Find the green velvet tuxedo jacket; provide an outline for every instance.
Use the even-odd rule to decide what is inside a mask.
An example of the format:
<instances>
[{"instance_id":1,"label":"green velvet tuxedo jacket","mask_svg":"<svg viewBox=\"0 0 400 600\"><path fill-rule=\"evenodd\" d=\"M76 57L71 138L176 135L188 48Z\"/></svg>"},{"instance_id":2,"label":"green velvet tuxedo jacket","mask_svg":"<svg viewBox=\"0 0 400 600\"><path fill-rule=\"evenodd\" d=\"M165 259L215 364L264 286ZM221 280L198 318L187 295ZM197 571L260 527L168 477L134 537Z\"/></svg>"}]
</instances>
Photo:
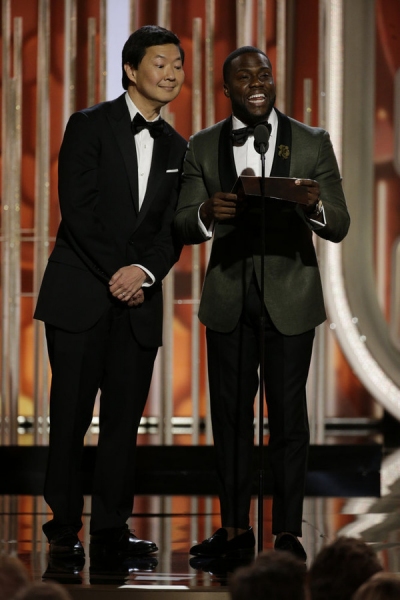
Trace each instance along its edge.
<instances>
[{"instance_id":1,"label":"green velvet tuxedo jacket","mask_svg":"<svg viewBox=\"0 0 400 600\"><path fill-rule=\"evenodd\" d=\"M305 178L318 180L326 218L325 227L314 226L296 203L268 198L265 207L264 275L261 273L261 209L259 200L248 200L246 209L234 219L215 224L211 253L203 288L199 312L200 322L215 331L228 332L234 329L240 316L251 277L254 272L259 283L264 276L264 302L273 322L279 331L286 335L298 335L313 328L326 320L321 280L313 240L313 230L320 237L333 242L340 242L347 233L350 222L337 163L328 133L322 129L309 127L278 112L277 141L271 176ZM196 244L206 241L199 227L198 214L200 205L218 191L231 192L238 175L235 169L231 137L232 121L231 117L191 137L185 159L183 180L175 220L175 228L183 244Z\"/></svg>"}]
</instances>

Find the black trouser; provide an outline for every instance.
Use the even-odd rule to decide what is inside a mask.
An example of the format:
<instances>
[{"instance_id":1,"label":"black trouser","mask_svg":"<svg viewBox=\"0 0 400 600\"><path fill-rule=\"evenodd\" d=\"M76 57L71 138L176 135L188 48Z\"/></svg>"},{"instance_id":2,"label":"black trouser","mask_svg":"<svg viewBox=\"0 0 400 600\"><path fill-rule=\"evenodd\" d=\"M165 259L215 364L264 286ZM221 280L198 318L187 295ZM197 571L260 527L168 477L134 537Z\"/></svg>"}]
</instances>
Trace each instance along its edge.
<instances>
[{"instance_id":1,"label":"black trouser","mask_svg":"<svg viewBox=\"0 0 400 600\"><path fill-rule=\"evenodd\" d=\"M260 361L260 294L254 277L246 298L243 312L236 328L231 333L220 333L207 329L208 364L212 423L218 473L221 486L220 497L222 527L248 528L252 485L253 481L254 401L258 387L258 369ZM301 537L302 512L309 442L309 431L305 389L310 363L315 329L300 335L287 336L278 332L265 310L264 346L265 364L265 389L270 431L269 456L273 479L273 503L272 530L275 535L285 530Z\"/></svg>"},{"instance_id":2,"label":"black trouser","mask_svg":"<svg viewBox=\"0 0 400 600\"><path fill-rule=\"evenodd\" d=\"M148 394L157 348L145 349L137 343L132 333L127 308L112 307L92 329L81 333L71 333L46 325L46 331L52 374L50 401L50 434L49 455L44 496L53 513L53 519L42 527L49 539L64 526L71 526L78 532L82 525L83 498L80 471L84 437L91 422L95 398L100 388L100 429L93 483L90 532L94 533L99 530L123 526L131 514L133 506L135 458L137 432Z\"/></svg>"}]
</instances>

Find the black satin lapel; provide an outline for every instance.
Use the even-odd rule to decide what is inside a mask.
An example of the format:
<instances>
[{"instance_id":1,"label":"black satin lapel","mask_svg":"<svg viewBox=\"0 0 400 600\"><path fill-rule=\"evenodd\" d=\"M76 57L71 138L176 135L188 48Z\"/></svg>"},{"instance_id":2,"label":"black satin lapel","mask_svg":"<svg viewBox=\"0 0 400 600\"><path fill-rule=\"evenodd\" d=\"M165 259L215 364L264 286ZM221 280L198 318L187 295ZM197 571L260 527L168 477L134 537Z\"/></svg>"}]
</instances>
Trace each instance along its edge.
<instances>
[{"instance_id":1,"label":"black satin lapel","mask_svg":"<svg viewBox=\"0 0 400 600\"><path fill-rule=\"evenodd\" d=\"M128 175L134 207L137 213L139 212L138 197L138 168L135 141L131 129L131 125L129 111L124 97L122 102L125 103L126 111L123 106L118 108L122 110L111 112L110 123L115 133L122 155Z\"/></svg>"},{"instance_id":2,"label":"black satin lapel","mask_svg":"<svg viewBox=\"0 0 400 600\"><path fill-rule=\"evenodd\" d=\"M139 217L136 226L139 225L145 216L152 202L164 180L164 175L166 171L168 164L169 153L171 148L169 134L164 133L164 134L154 140L153 152L149 176L145 196L139 212Z\"/></svg>"},{"instance_id":3,"label":"black satin lapel","mask_svg":"<svg viewBox=\"0 0 400 600\"><path fill-rule=\"evenodd\" d=\"M289 177L291 158L292 134L290 122L287 116L276 110L278 117L278 125L276 149L270 175L274 177Z\"/></svg>"},{"instance_id":4,"label":"black satin lapel","mask_svg":"<svg viewBox=\"0 0 400 600\"><path fill-rule=\"evenodd\" d=\"M226 119L222 126L219 140L218 157L218 162L219 174L221 185L221 191L228 193L231 191L237 178L237 174L235 166L233 151L233 147L231 139L232 123L232 117Z\"/></svg>"}]
</instances>

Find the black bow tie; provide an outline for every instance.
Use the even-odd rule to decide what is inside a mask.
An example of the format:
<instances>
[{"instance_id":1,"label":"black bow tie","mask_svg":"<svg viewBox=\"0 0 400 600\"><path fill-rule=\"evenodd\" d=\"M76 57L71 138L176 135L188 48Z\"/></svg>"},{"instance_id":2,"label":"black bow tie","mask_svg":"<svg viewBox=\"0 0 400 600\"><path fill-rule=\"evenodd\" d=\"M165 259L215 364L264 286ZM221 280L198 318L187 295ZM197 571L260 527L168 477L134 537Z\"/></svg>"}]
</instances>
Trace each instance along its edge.
<instances>
[{"instance_id":1,"label":"black bow tie","mask_svg":"<svg viewBox=\"0 0 400 600\"><path fill-rule=\"evenodd\" d=\"M256 126L260 124L264 125L268 128L271 134L271 125L266 121L261 122L253 126L248 126L238 129L232 130L231 137L234 146L243 146L247 140L250 135L254 135L254 130Z\"/></svg>"},{"instance_id":2,"label":"black bow tie","mask_svg":"<svg viewBox=\"0 0 400 600\"><path fill-rule=\"evenodd\" d=\"M146 121L143 116L138 113L137 112L132 121L131 126L133 134L135 135L141 131L146 128L149 130L150 135L154 138L160 137L164 131L164 120L160 118L154 121Z\"/></svg>"}]
</instances>

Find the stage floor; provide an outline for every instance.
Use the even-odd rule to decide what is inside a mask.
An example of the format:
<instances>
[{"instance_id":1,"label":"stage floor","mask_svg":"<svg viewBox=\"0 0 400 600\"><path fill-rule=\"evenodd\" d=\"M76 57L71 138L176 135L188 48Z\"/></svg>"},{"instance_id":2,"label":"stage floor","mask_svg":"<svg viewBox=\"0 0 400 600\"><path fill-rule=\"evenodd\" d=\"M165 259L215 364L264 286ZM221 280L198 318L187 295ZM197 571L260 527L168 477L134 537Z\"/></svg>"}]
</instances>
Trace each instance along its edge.
<instances>
[{"instance_id":1,"label":"stage floor","mask_svg":"<svg viewBox=\"0 0 400 600\"><path fill-rule=\"evenodd\" d=\"M127 597L134 594L137 600L142 597L151 600L153 596L188 598L211 598L210 594L217 594L220 600L229 599L228 587L229 575L239 566L221 561L201 562L189 556L190 545L209 536L220 526L217 496L189 495L140 495L136 498L133 516L129 524L137 536L155 541L160 550L150 557L121 563L98 564L89 559L89 529L90 497L85 498L85 511L81 536L87 556L84 564L73 564L65 562L49 562L47 544L40 528L48 516L47 506L40 495L4 494L0 497L1 552L18 556L28 568L33 580L54 579L67 587L73 598L105 597L112 598ZM360 486L359 494L347 484L348 472L340 493L334 494L338 481L337 476L332 487L332 473L321 471L313 473L313 487L326 490L325 494L305 496L302 541L308 555L308 567L322 547L340 535L360 537L373 546L386 570L400 573L400 450L395 450L383 457L379 472L380 490L370 495L368 486ZM263 549L273 548L273 538L271 531L271 498L266 494L263 505ZM258 524L257 496L252 500L251 521L257 540ZM352 493L346 497L346 488Z\"/></svg>"}]
</instances>

